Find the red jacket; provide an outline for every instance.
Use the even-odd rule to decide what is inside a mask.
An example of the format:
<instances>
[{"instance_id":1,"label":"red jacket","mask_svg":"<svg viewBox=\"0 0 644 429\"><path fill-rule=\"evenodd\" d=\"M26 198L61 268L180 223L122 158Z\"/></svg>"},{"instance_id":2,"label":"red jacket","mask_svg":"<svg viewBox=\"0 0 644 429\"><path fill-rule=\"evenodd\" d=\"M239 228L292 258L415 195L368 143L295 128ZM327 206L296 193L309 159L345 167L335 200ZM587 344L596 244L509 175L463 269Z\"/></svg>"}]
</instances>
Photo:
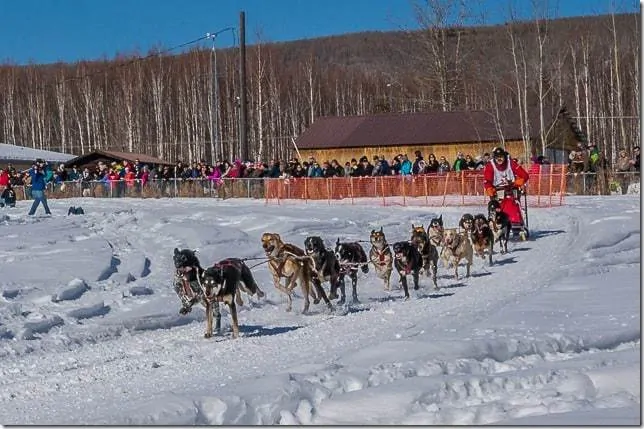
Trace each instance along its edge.
<instances>
[{"instance_id":1,"label":"red jacket","mask_svg":"<svg viewBox=\"0 0 644 429\"><path fill-rule=\"evenodd\" d=\"M0 187L2 187L7 186L10 180L10 177L7 171L2 171L2 173L0 173Z\"/></svg>"},{"instance_id":2,"label":"red jacket","mask_svg":"<svg viewBox=\"0 0 644 429\"><path fill-rule=\"evenodd\" d=\"M529 175L525 169L514 160L508 159L509 160L497 167L501 172L507 169L507 162L510 162L510 167L514 175L514 184L517 188L522 186L529 180ZM495 173L493 165L494 159L492 159L485 165L483 173L484 179L484 187L487 195L493 195L495 192L495 188L494 181Z\"/></svg>"}]
</instances>

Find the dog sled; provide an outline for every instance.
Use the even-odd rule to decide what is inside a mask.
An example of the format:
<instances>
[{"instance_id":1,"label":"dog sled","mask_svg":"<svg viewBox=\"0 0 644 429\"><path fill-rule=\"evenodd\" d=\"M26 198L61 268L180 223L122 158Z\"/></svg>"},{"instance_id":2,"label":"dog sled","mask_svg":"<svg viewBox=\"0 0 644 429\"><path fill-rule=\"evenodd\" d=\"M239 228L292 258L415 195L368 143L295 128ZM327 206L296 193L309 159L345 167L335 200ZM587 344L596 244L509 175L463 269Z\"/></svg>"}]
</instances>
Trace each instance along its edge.
<instances>
[{"instance_id":1,"label":"dog sled","mask_svg":"<svg viewBox=\"0 0 644 429\"><path fill-rule=\"evenodd\" d=\"M511 233L512 237L518 237L522 240L526 240L530 237L528 226L527 192L525 187L518 188L510 186L496 187L497 197L500 203L500 208L509 218L511 226Z\"/></svg>"}]
</instances>

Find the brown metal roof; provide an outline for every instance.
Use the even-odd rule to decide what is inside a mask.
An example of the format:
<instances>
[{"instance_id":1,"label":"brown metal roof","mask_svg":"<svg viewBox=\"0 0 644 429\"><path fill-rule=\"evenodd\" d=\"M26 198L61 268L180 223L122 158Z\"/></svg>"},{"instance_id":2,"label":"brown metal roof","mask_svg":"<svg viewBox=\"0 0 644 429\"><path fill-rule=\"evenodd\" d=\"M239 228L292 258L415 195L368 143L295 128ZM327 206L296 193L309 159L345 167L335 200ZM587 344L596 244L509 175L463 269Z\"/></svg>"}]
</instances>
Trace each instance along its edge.
<instances>
[{"instance_id":1,"label":"brown metal roof","mask_svg":"<svg viewBox=\"0 0 644 429\"><path fill-rule=\"evenodd\" d=\"M424 145L433 144L484 142L500 141L493 114L488 111L460 111L450 112L395 113L360 116L338 117L323 117L318 119L296 139L297 148L306 149L385 146ZM513 110L501 112L502 131L506 140L521 140L522 138L518 112ZM533 136L537 128L531 127Z\"/></svg>"},{"instance_id":2,"label":"brown metal roof","mask_svg":"<svg viewBox=\"0 0 644 429\"><path fill-rule=\"evenodd\" d=\"M65 162L65 166L69 167L74 165L83 166L87 164L93 163L100 159L104 160L117 161L127 160L133 162L138 159L142 164L148 164L173 165L173 163L148 155L135 153L100 150L95 150L95 151L82 155Z\"/></svg>"}]
</instances>

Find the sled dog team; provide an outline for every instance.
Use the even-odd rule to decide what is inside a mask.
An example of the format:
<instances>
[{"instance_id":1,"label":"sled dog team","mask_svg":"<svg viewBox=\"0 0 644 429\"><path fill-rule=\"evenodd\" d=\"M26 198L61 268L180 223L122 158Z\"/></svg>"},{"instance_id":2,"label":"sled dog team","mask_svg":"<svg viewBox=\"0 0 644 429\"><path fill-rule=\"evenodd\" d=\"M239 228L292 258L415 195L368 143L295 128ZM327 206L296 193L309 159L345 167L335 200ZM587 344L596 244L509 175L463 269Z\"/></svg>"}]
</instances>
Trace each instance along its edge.
<instances>
[{"instance_id":1,"label":"sled dog team","mask_svg":"<svg viewBox=\"0 0 644 429\"><path fill-rule=\"evenodd\" d=\"M299 285L304 302L301 313L308 313L311 299L315 305L322 300L329 309L334 309L331 300L339 299L338 304L346 303L345 277L351 279L351 295L353 302L358 302L357 285L358 270L368 274L370 264L378 277L383 281L385 290L391 290L390 276L395 268L406 299L410 298L407 276L411 274L414 290L419 290L419 278L421 273L431 278L434 290L438 290L437 273L439 258L446 268L453 267L455 278L459 279L459 265L462 260L466 263L466 277L470 277L470 268L475 254L492 264L493 244L499 242L501 254L507 252L507 243L511 227L509 220L492 201L488 206L488 216L465 214L461 217L458 228L444 228L442 215L431 220L426 230L422 225L411 225L411 235L409 241L396 241L390 247L382 227L371 231L369 241L371 247L367 255L360 242L342 242L338 238L333 249L327 247L320 236L306 236L303 248L283 240L278 233L265 232L260 238L274 286L287 297L286 311L292 311L292 294ZM206 308L207 324L205 338L212 337L214 328L218 333L221 328L220 302L226 303L230 310L233 339L239 336L237 305L243 305L241 292L260 297L265 295L256 282L250 269L242 259L228 258L203 269L194 250L175 248L173 258L175 269L174 288L182 303L180 314L186 314L199 302ZM329 283L328 295L323 287L323 283Z\"/></svg>"}]
</instances>

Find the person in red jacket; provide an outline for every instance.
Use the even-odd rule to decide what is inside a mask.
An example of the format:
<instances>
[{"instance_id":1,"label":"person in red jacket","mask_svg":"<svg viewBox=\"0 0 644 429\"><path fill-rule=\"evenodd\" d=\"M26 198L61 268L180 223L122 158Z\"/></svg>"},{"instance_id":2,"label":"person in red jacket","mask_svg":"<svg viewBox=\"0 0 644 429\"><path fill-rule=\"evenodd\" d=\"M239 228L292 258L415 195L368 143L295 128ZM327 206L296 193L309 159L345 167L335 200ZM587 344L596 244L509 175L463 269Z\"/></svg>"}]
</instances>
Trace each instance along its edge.
<instances>
[{"instance_id":1,"label":"person in red jacket","mask_svg":"<svg viewBox=\"0 0 644 429\"><path fill-rule=\"evenodd\" d=\"M497 191L496 190L497 187L507 187L520 188L528 181L529 175L525 169L515 161L509 158L508 152L501 148L496 148L493 152L491 160L485 165L483 173L484 177L484 184L485 194L492 198L496 198Z\"/></svg>"},{"instance_id":2,"label":"person in red jacket","mask_svg":"<svg viewBox=\"0 0 644 429\"><path fill-rule=\"evenodd\" d=\"M492 159L486 165L483 170L485 194L489 196L491 200L497 198L497 188L518 189L522 187L529 179L529 175L523 167L514 160L510 158L508 153L503 148L495 148L492 155ZM509 219L512 224L523 224L520 205L513 193L505 192L505 196L500 203L499 210L507 214Z\"/></svg>"}]
</instances>

